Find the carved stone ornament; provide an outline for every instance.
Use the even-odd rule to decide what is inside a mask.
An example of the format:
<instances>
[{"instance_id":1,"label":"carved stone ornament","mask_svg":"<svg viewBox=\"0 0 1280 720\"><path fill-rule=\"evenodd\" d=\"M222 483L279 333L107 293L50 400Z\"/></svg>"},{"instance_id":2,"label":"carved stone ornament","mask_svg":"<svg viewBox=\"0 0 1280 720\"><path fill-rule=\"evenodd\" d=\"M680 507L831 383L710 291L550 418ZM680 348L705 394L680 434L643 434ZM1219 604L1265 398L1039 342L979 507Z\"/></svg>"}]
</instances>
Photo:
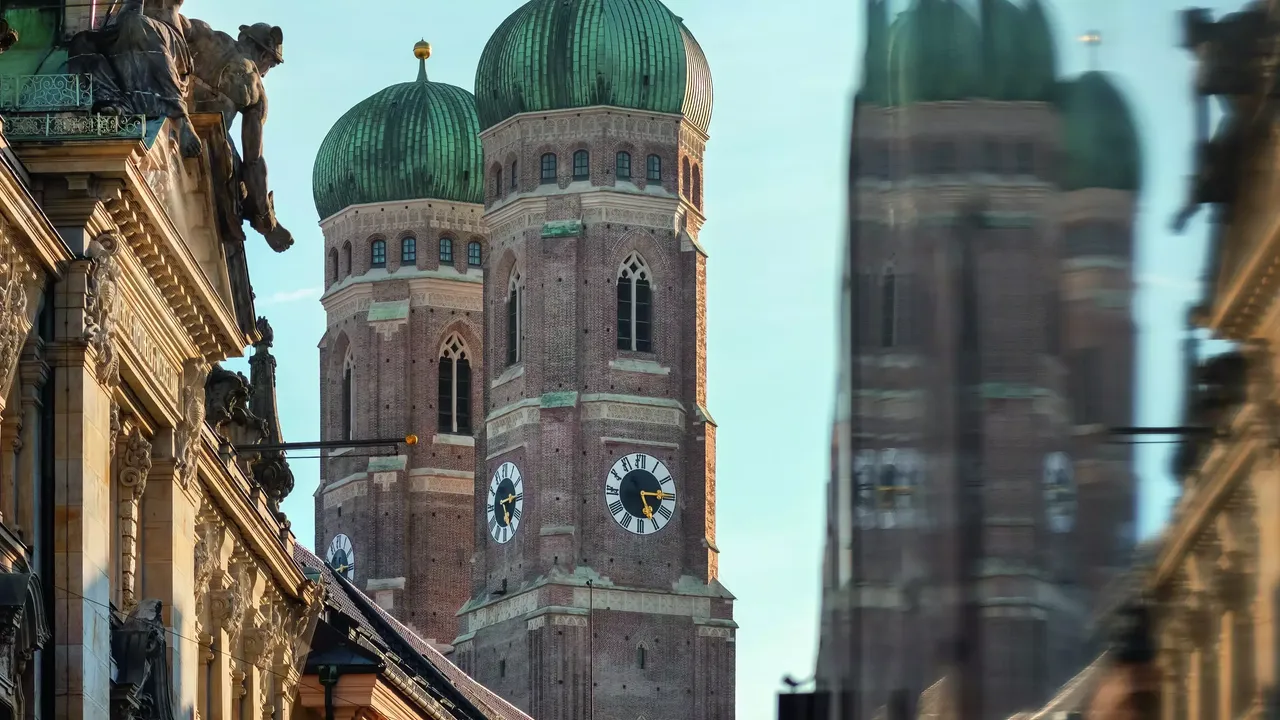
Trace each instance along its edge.
<instances>
[{"instance_id":1,"label":"carved stone ornament","mask_svg":"<svg viewBox=\"0 0 1280 720\"><path fill-rule=\"evenodd\" d=\"M44 612L45 600L39 576L30 573L0 573L0 679L0 687L7 689L12 687L14 694L8 698L14 709L14 717L24 717L21 678L35 651L43 647L51 638L51 632Z\"/></svg>"},{"instance_id":2,"label":"carved stone ornament","mask_svg":"<svg viewBox=\"0 0 1280 720\"><path fill-rule=\"evenodd\" d=\"M120 533L121 591L124 610L129 613L137 604L136 591L140 513L140 502L152 463L151 454L151 444L142 434L140 428L134 427L126 440L122 442L123 449L120 455L118 470L120 489L120 498L118 511L120 523Z\"/></svg>"},{"instance_id":3,"label":"carved stone ornament","mask_svg":"<svg viewBox=\"0 0 1280 720\"><path fill-rule=\"evenodd\" d=\"M190 487L195 476L200 435L205 422L205 385L209 366L201 359L192 359L185 362L179 399L182 415L175 432L175 451L178 462L177 473L180 484L184 487Z\"/></svg>"},{"instance_id":4,"label":"carved stone ornament","mask_svg":"<svg viewBox=\"0 0 1280 720\"><path fill-rule=\"evenodd\" d=\"M68 48L68 68L71 72L91 75L95 94L94 112L110 115L140 115L149 118L167 118L174 122L182 155L190 158L199 157L203 146L192 127L184 99L188 94L193 61L183 30L184 20L178 12L184 0L125 0L119 12L100 29L80 32L71 38Z\"/></svg>"},{"instance_id":5,"label":"carved stone ornament","mask_svg":"<svg viewBox=\"0 0 1280 720\"><path fill-rule=\"evenodd\" d=\"M162 618L160 600L143 600L122 624L113 623L111 645L111 652L118 671L111 690L111 717L126 720L175 720L174 698L167 656L167 634Z\"/></svg>"},{"instance_id":6,"label":"carved stone ornament","mask_svg":"<svg viewBox=\"0 0 1280 720\"><path fill-rule=\"evenodd\" d=\"M30 331L32 319L29 315L28 299L29 287L34 285L40 278L11 237L0 237L0 398L6 397L15 374L21 352ZM9 233L8 228L0 227L0 232Z\"/></svg>"},{"instance_id":7,"label":"carved stone ornament","mask_svg":"<svg viewBox=\"0 0 1280 720\"><path fill-rule=\"evenodd\" d=\"M250 401L253 391L248 379L243 374L227 370L219 364L215 364L210 371L205 384L205 403L206 421L214 430L216 434L238 447L247 447L262 443L268 434L267 423L253 414L250 408Z\"/></svg>"},{"instance_id":8,"label":"carved stone ornament","mask_svg":"<svg viewBox=\"0 0 1280 720\"><path fill-rule=\"evenodd\" d=\"M120 282L121 272L115 256L118 249L117 239L113 235L105 234L90 242L86 254L92 262L87 280L84 339L96 352L95 368L98 381L106 387L112 388L119 382L119 358L115 350L116 318L117 306L121 292Z\"/></svg>"},{"instance_id":9,"label":"carved stone ornament","mask_svg":"<svg viewBox=\"0 0 1280 720\"><path fill-rule=\"evenodd\" d=\"M257 323L260 340L254 345L255 353L250 359L252 392L250 400L250 412L265 423L267 433L261 442L271 445L284 443L277 404L276 371L277 362L270 350L274 341L274 332L266 317L259 317ZM254 479L263 490L272 508L278 512L279 504L292 492L294 485L294 476L283 451L268 451L258 455L252 465Z\"/></svg>"}]
</instances>

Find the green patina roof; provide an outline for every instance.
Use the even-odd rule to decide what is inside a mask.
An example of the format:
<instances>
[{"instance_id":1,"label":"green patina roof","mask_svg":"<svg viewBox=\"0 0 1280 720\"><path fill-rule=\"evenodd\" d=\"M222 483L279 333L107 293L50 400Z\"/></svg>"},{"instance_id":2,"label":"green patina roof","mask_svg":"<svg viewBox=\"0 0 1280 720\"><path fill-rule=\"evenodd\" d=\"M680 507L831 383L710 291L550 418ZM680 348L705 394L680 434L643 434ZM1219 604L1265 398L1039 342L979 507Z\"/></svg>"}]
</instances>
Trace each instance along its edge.
<instances>
[{"instance_id":1,"label":"green patina roof","mask_svg":"<svg viewBox=\"0 0 1280 720\"><path fill-rule=\"evenodd\" d=\"M486 129L520 113L606 105L665 113L679 113L705 132L710 124L713 101L712 78L704 53L686 26L658 0L531 0L506 19L490 39L478 64L475 87L481 124Z\"/></svg>"},{"instance_id":2,"label":"green patina roof","mask_svg":"<svg viewBox=\"0 0 1280 720\"><path fill-rule=\"evenodd\" d=\"M1056 72L1056 53L1049 22L1039 0L1027 0L1022 6L1007 0L993 0L989 28L985 34L977 18L955 0L917 0L890 22L885 0L872 0L868 13L862 100L875 104L888 105L981 98L1009 101L1048 101L1054 96ZM989 71L983 68L984 41L989 47L993 64Z\"/></svg>"},{"instance_id":3,"label":"green patina roof","mask_svg":"<svg viewBox=\"0 0 1280 720\"><path fill-rule=\"evenodd\" d=\"M390 86L356 105L338 120L320 146L313 172L313 194L319 216L324 219L351 205L427 198L470 203L483 203L483 160L474 95L460 88L442 83L429 82L423 69L417 81Z\"/></svg>"},{"instance_id":4,"label":"green patina roof","mask_svg":"<svg viewBox=\"0 0 1280 720\"><path fill-rule=\"evenodd\" d=\"M1107 76L1100 72L1088 72L1073 81L1064 83L1061 90L1061 109L1064 119L1064 144L1066 164L1061 184L1063 189L1104 188L1133 191L1140 189L1142 178L1141 146L1132 114L1123 96Z\"/></svg>"}]
</instances>

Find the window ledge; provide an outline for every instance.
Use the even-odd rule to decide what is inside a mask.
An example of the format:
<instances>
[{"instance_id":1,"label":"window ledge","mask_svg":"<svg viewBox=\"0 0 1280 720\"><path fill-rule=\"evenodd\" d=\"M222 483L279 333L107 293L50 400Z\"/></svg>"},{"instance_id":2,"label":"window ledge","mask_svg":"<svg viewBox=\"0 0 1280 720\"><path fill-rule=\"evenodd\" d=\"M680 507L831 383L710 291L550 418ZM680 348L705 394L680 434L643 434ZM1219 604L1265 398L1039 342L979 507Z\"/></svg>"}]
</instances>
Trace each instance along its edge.
<instances>
[{"instance_id":1,"label":"window ledge","mask_svg":"<svg viewBox=\"0 0 1280 720\"><path fill-rule=\"evenodd\" d=\"M653 360L624 358L610 361L609 365L610 369L618 371L666 376L670 374L671 368L662 366L657 362Z\"/></svg>"},{"instance_id":2,"label":"window ledge","mask_svg":"<svg viewBox=\"0 0 1280 720\"><path fill-rule=\"evenodd\" d=\"M335 457L343 455L352 452L353 448L351 447L343 447L330 450L328 454L329 457Z\"/></svg>"},{"instance_id":3,"label":"window ledge","mask_svg":"<svg viewBox=\"0 0 1280 720\"><path fill-rule=\"evenodd\" d=\"M476 444L474 436L439 433L433 437L433 444L440 445L446 445L472 447Z\"/></svg>"},{"instance_id":4,"label":"window ledge","mask_svg":"<svg viewBox=\"0 0 1280 720\"><path fill-rule=\"evenodd\" d=\"M491 382L491 389L495 389L511 381L523 376L524 372L523 364L519 363L508 368L497 378Z\"/></svg>"}]
</instances>

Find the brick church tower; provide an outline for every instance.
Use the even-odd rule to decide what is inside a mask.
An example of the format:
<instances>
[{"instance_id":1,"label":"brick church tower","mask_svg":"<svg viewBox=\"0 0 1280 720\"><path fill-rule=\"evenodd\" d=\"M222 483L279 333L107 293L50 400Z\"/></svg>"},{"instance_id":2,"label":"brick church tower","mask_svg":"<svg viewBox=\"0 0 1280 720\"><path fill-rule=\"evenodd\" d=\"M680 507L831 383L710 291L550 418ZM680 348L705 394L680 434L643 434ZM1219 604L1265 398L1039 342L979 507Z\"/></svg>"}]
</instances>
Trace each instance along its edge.
<instances>
[{"instance_id":1,"label":"brick church tower","mask_svg":"<svg viewBox=\"0 0 1280 720\"><path fill-rule=\"evenodd\" d=\"M485 159L485 220L493 245L485 265L484 420L477 437L476 551L471 599L462 611L456 661L471 675L536 717L576 720L598 717L733 718L735 635L731 594L718 582L715 534L715 425L706 406L706 255L697 240L703 221L703 155L712 108L712 82L706 59L688 28L657 0L533 0L514 12L493 35L478 64L476 91Z\"/></svg>"},{"instance_id":2,"label":"brick church tower","mask_svg":"<svg viewBox=\"0 0 1280 720\"><path fill-rule=\"evenodd\" d=\"M356 105L335 124L320 148L313 175L315 200L325 239L325 290L322 300L328 323L320 348L322 438L329 440L397 438L416 433L421 442L397 455L359 449L328 451L321 463L321 484L316 493L316 551L389 612L427 640L445 648L456 634L456 613L469 596L473 541L475 430L483 421L483 267L487 245L483 232L482 156L474 96L461 88L427 80L428 43L414 47L420 64L418 80L390 86Z\"/></svg>"},{"instance_id":3,"label":"brick church tower","mask_svg":"<svg viewBox=\"0 0 1280 720\"><path fill-rule=\"evenodd\" d=\"M1002 718L1038 706L1089 657L1088 622L1104 587L1133 551L1136 484L1127 450L1100 441L1100 427L1131 424L1133 396L1132 231L1140 164L1136 132L1124 101L1103 73L1090 73L1069 82L1058 78L1052 29L1039 0L910 0L895 14L884 0L869 4L867 51L854 142L857 159L851 210L856 245L847 311L853 332L842 387L850 393L852 413L836 416L848 437L837 456L849 473L834 480L823 627L848 634L860 647L824 642L820 680L848 674L868 717L896 696L912 702L944 675L956 685L980 682L984 718ZM967 535L965 486L980 482L981 518L976 535ZM955 588L967 585L977 592L976 610L957 605ZM954 653L962 637L975 654L964 660ZM974 556L964 556L968 537L981 537ZM981 668L977 678L960 674L960 666ZM840 498L850 499L856 510L844 514Z\"/></svg>"}]
</instances>

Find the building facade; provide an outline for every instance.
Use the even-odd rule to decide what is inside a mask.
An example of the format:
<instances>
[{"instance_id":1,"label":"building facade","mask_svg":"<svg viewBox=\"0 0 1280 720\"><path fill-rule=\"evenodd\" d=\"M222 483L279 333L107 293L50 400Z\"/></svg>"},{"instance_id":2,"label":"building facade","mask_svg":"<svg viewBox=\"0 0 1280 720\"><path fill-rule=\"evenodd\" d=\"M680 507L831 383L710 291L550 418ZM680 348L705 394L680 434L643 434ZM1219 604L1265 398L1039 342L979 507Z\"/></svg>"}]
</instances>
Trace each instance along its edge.
<instances>
[{"instance_id":1,"label":"building facade","mask_svg":"<svg viewBox=\"0 0 1280 720\"><path fill-rule=\"evenodd\" d=\"M855 111L850 207L851 236L844 287L845 341L829 510L824 629L817 681L826 693L856 688L865 717L896 700L908 714L923 691L945 676L980 703L983 718L1004 717L1042 704L1097 653L1085 640L1098 596L1131 563L1137 489L1129 448L1106 443L1102 429L1133 424L1133 220L1142 164L1132 117L1112 78L1098 71L1065 80L1057 73L1053 27L1041 2L983 1L977 14L961 2L919 0L894 13L888 2L869 2L864 80ZM967 606L960 588L976 588L977 600Z\"/></svg>"},{"instance_id":2,"label":"building facade","mask_svg":"<svg viewBox=\"0 0 1280 720\"><path fill-rule=\"evenodd\" d=\"M474 96L458 87L428 81L426 66L430 45L419 43L419 78L384 89L356 106L336 123L319 150L314 173L315 199L325 237L326 269L324 304L329 326L321 343L320 385L323 435L328 440L394 438L417 434L423 441L395 455L351 449L328 451L322 465L322 483L316 494L316 548L397 619L445 649L456 635L456 612L469 597L474 531L475 432L483 417L483 267L488 250L483 221L481 148Z\"/></svg>"},{"instance_id":3,"label":"building facade","mask_svg":"<svg viewBox=\"0 0 1280 720\"><path fill-rule=\"evenodd\" d=\"M706 59L689 29L658 0L629 0L610 8L598 2L533 0L511 15L491 38L479 62L476 90L484 151L485 219L492 245L485 267L484 425L477 425L476 554L470 601L461 609L462 633L456 640L459 666L536 717L622 717L732 718L735 712L733 596L719 583L715 529L715 424L706 405L706 253L697 241L704 216L702 171L712 108L712 82Z\"/></svg>"}]
</instances>

